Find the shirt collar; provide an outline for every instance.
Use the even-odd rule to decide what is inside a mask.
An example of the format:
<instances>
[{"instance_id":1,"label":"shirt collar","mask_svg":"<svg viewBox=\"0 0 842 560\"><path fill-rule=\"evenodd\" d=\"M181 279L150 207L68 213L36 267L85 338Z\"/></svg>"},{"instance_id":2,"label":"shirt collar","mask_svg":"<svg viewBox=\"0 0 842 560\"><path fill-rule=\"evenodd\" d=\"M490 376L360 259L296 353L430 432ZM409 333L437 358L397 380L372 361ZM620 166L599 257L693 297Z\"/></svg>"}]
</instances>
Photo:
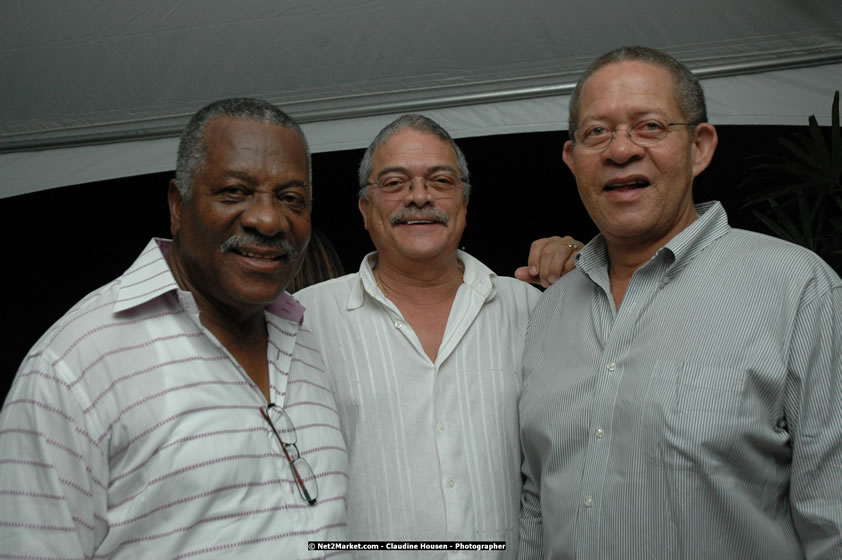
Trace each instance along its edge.
<instances>
[{"instance_id":1,"label":"shirt collar","mask_svg":"<svg viewBox=\"0 0 842 560\"><path fill-rule=\"evenodd\" d=\"M728 223L726 211L719 201L711 201L695 205L698 219L670 240L661 251L670 251L673 261L666 275L673 276L690 263L693 259L707 248L716 240L728 233L731 229Z\"/></svg>"},{"instance_id":2,"label":"shirt collar","mask_svg":"<svg viewBox=\"0 0 842 560\"><path fill-rule=\"evenodd\" d=\"M701 252L717 239L728 233L730 229L724 207L717 201L710 201L695 205L698 218L691 224L674 237L663 247L656 252L655 257L670 258L672 263L667 273L668 276L673 276L696 257ZM598 269L607 270L609 262L606 243L602 234L598 234L595 238L584 247L575 258L576 266L588 275Z\"/></svg>"},{"instance_id":3,"label":"shirt collar","mask_svg":"<svg viewBox=\"0 0 842 560\"><path fill-rule=\"evenodd\" d=\"M134 308L179 288L165 257L172 244L171 240L156 238L152 238L134 262L119 278L118 296L113 308L114 313ZM266 311L285 319L301 323L303 319L304 307L286 292L265 307ZM192 299L192 293L182 292L188 297Z\"/></svg>"},{"instance_id":4,"label":"shirt collar","mask_svg":"<svg viewBox=\"0 0 842 560\"><path fill-rule=\"evenodd\" d=\"M457 250L457 257L464 267L463 276L463 283L489 301L496 296L496 283L497 275L477 259L465 252ZM385 298L374 277L373 266L377 258L377 251L370 253L363 258L359 272L359 282L355 282L350 293L347 306L349 310L361 307L365 302L365 294L368 293L373 299Z\"/></svg>"}]
</instances>

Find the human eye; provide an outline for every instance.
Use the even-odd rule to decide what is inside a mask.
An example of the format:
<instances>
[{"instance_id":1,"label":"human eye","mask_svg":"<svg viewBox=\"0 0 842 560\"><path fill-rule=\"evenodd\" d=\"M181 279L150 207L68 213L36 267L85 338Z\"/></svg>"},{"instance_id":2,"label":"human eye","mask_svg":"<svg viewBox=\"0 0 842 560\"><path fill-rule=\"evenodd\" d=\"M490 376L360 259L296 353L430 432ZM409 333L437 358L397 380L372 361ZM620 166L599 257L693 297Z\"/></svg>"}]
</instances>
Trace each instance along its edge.
<instances>
[{"instance_id":1,"label":"human eye","mask_svg":"<svg viewBox=\"0 0 842 560\"><path fill-rule=\"evenodd\" d=\"M610 129L601 125L596 124L586 126L578 133L579 137L578 141L587 146L596 146L609 141L611 134Z\"/></svg>"},{"instance_id":2,"label":"human eye","mask_svg":"<svg viewBox=\"0 0 842 560\"><path fill-rule=\"evenodd\" d=\"M395 192L401 190L409 181L405 178L401 176L389 176L380 179L378 183L379 188L387 192Z\"/></svg>"},{"instance_id":3,"label":"human eye","mask_svg":"<svg viewBox=\"0 0 842 560\"><path fill-rule=\"evenodd\" d=\"M650 139L657 139L665 135L668 130L667 125L665 122L655 119L648 119L640 122L635 125L633 131L639 137Z\"/></svg>"},{"instance_id":4,"label":"human eye","mask_svg":"<svg viewBox=\"0 0 842 560\"><path fill-rule=\"evenodd\" d=\"M246 198L250 192L247 188L241 185L229 185L221 188L216 191L216 194L220 197L223 202L238 202Z\"/></svg>"},{"instance_id":5,"label":"human eye","mask_svg":"<svg viewBox=\"0 0 842 560\"><path fill-rule=\"evenodd\" d=\"M277 194L277 197L281 204L298 211L302 211L308 207L308 198L302 193L295 190L288 190L286 191L282 191Z\"/></svg>"},{"instance_id":6,"label":"human eye","mask_svg":"<svg viewBox=\"0 0 842 560\"><path fill-rule=\"evenodd\" d=\"M432 177L427 181L429 185L440 190L448 190L457 186L459 181L455 175L449 174L440 174Z\"/></svg>"}]
</instances>

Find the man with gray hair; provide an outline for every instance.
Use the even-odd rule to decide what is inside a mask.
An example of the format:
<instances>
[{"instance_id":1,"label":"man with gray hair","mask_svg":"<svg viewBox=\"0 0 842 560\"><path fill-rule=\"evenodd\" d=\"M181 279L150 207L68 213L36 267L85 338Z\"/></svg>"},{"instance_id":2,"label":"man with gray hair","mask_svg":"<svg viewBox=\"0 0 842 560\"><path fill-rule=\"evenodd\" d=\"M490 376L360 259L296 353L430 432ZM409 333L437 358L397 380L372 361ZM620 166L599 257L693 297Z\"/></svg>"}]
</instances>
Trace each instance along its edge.
<instances>
[{"instance_id":1,"label":"man with gray hair","mask_svg":"<svg viewBox=\"0 0 842 560\"><path fill-rule=\"evenodd\" d=\"M506 541L508 550L481 553L482 558L512 557L516 554L520 483L520 461L516 404L521 385L520 356L527 317L540 292L523 281L498 276L458 246L465 227L471 185L465 156L447 132L435 122L421 115L404 115L385 127L366 150L359 169L359 209L376 250L363 259L359 272L313 286L295 293L307 309L305 326L312 326L322 348L328 372L333 375L339 413L350 456L348 509L350 537L360 540ZM561 256L540 261L564 263L576 244L571 238L557 238L546 246ZM457 553L441 551L438 558Z\"/></svg>"},{"instance_id":2,"label":"man with gray hair","mask_svg":"<svg viewBox=\"0 0 842 560\"><path fill-rule=\"evenodd\" d=\"M524 478L520 558L659 560L690 559L842 559L842 281L815 253L778 239L731 228L719 202L693 203L692 182L710 163L717 144L717 131L707 120L702 86L687 68L665 53L639 46L613 50L597 59L580 79L570 100L570 138L562 155L575 177L580 197L600 232L576 257L576 269L544 292L529 322L523 355L524 387L519 405Z\"/></svg>"},{"instance_id":3,"label":"man with gray hair","mask_svg":"<svg viewBox=\"0 0 842 560\"><path fill-rule=\"evenodd\" d=\"M195 114L181 136L176 175L168 191L173 241L153 238L125 274L82 299L38 341L21 366L0 414L0 539L4 558L44 558L323 557L323 552L309 550L308 541L346 539L347 452L339 428L333 391L311 332L301 328L303 308L283 290L295 274L310 235L311 186L309 149L299 126L275 106L257 99L227 99L210 104Z\"/></svg>"}]
</instances>

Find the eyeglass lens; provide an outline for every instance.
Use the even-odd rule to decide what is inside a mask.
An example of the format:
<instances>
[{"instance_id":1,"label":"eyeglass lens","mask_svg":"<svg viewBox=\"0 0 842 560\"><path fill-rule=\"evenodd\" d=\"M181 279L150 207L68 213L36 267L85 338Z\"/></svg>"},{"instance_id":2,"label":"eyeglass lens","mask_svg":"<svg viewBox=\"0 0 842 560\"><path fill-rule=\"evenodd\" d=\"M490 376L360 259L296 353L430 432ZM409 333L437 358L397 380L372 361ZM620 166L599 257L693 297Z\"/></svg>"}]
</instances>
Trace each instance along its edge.
<instances>
[{"instance_id":1,"label":"eyeglass lens","mask_svg":"<svg viewBox=\"0 0 842 560\"><path fill-rule=\"evenodd\" d=\"M270 425L273 432L280 444L290 468L295 483L302 498L310 505L314 505L318 497L318 487L315 475L309 462L301 456L297 444L297 433L291 420L284 410L273 403L259 410Z\"/></svg>"},{"instance_id":2,"label":"eyeglass lens","mask_svg":"<svg viewBox=\"0 0 842 560\"><path fill-rule=\"evenodd\" d=\"M390 177L384 178L372 184L384 200L400 200L404 198L409 190L421 187L425 189L430 198L437 199L453 198L461 193L464 188L460 179L455 176L445 175L428 178L416 177Z\"/></svg>"}]
</instances>

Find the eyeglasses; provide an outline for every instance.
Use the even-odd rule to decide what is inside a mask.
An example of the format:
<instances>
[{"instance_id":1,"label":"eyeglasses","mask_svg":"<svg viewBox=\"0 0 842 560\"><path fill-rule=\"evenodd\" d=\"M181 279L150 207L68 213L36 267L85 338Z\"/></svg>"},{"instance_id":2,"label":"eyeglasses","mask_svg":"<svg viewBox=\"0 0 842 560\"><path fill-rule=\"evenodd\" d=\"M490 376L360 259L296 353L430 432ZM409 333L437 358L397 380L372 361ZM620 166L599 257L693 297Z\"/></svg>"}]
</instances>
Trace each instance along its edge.
<instances>
[{"instance_id":1,"label":"eyeglasses","mask_svg":"<svg viewBox=\"0 0 842 560\"><path fill-rule=\"evenodd\" d=\"M300 454L297 445L297 435L294 425L286 413L273 402L260 409L261 414L268 423L279 442L290 467L290 469L301 496L309 505L314 505L318 497L318 485L312 467ZM289 452L290 447L294 453Z\"/></svg>"},{"instance_id":2,"label":"eyeglasses","mask_svg":"<svg viewBox=\"0 0 842 560\"><path fill-rule=\"evenodd\" d=\"M679 125L688 126L694 126L699 123L679 122L666 122L656 119L648 119L639 122L626 129L616 129L612 130L600 125L594 125L575 130L573 134L575 141L588 149L604 149L613 141L617 132L625 132L631 142L642 147L653 145L663 140L671 131L670 127Z\"/></svg>"},{"instance_id":3,"label":"eyeglasses","mask_svg":"<svg viewBox=\"0 0 842 560\"><path fill-rule=\"evenodd\" d=\"M436 199L452 198L463 192L464 179L449 173L438 173L428 177L411 177L404 175L387 175L374 182L368 182L367 185L375 187L380 196L385 200L400 200L405 197L407 191L412 189L416 178L421 180L431 198Z\"/></svg>"}]
</instances>

